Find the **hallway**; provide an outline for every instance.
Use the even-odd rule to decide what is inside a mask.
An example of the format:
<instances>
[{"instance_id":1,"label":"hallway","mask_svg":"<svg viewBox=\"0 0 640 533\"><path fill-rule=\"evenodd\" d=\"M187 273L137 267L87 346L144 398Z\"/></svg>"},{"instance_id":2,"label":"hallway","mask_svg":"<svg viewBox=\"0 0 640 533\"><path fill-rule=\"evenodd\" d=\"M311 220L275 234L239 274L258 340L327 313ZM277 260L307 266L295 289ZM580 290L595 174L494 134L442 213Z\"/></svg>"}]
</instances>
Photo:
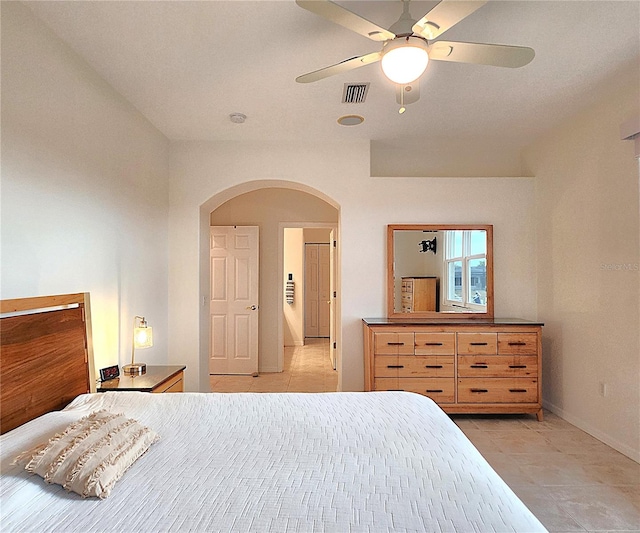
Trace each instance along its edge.
<instances>
[{"instance_id":1,"label":"hallway","mask_svg":"<svg viewBox=\"0 0 640 533\"><path fill-rule=\"evenodd\" d=\"M257 377L238 375L210 375L211 392L336 392L338 383L338 374L331 366L329 351L329 338L306 338L306 346L284 347L284 368L282 373L262 373Z\"/></svg>"}]
</instances>

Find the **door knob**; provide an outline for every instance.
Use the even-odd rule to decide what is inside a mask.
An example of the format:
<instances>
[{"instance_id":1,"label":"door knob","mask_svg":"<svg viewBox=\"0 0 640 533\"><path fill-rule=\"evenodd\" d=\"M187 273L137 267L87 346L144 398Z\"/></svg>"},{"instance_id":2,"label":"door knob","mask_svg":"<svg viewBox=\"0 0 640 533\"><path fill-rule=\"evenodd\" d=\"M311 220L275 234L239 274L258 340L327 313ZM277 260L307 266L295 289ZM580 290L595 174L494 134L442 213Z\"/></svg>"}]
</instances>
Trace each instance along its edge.
<instances>
[{"instance_id":1,"label":"door knob","mask_svg":"<svg viewBox=\"0 0 640 533\"><path fill-rule=\"evenodd\" d=\"M247 306L246 309L249 310L257 310L258 307L255 305L250 305L252 306Z\"/></svg>"}]
</instances>

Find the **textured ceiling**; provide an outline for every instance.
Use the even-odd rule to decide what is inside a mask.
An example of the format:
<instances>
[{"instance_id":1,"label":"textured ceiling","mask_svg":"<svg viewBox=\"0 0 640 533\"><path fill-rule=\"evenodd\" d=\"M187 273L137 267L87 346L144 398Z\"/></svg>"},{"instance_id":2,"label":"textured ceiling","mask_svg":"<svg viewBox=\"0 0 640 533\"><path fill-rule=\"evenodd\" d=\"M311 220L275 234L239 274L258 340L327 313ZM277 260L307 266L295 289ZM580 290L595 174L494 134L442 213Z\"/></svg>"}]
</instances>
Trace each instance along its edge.
<instances>
[{"instance_id":1,"label":"textured ceiling","mask_svg":"<svg viewBox=\"0 0 640 533\"><path fill-rule=\"evenodd\" d=\"M520 70L432 61L421 81L421 99L399 116L393 85L383 77L378 63L311 84L297 84L295 77L354 56L378 50L380 45L318 17L296 5L293 0L265 1L206 1L139 1L27 2L28 7L171 140L370 140L383 150L418 153L431 146L431 153L453 154L462 146L489 159L503 158L505 165L496 167L495 176L514 168L520 149L548 129L595 101L603 86L622 73L637 70L636 83L640 77L640 1L491 1L444 34L441 39L519 45L535 48L536 58ZM401 15L401 1L339 2L386 28ZM348 82L371 82L368 98L364 104L341 104L343 85ZM366 117L361 126L343 127L335 121L342 115L353 113ZM436 3L414 1L410 11L417 20ZM244 125L232 124L227 115L240 111L249 117Z\"/></svg>"}]
</instances>

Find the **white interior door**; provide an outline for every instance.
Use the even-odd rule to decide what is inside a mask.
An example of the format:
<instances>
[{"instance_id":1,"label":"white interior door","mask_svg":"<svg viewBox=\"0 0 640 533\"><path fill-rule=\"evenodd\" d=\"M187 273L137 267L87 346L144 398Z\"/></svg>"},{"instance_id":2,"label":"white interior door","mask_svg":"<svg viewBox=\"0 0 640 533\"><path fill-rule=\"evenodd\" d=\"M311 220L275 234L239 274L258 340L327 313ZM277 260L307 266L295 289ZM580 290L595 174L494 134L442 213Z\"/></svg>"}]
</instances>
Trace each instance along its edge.
<instances>
[{"instance_id":1,"label":"white interior door","mask_svg":"<svg viewBox=\"0 0 640 533\"><path fill-rule=\"evenodd\" d=\"M311 244L305 244L305 337L330 337L331 301L331 271L330 244Z\"/></svg>"},{"instance_id":2,"label":"white interior door","mask_svg":"<svg viewBox=\"0 0 640 533\"><path fill-rule=\"evenodd\" d=\"M258 299L259 235L257 226L212 226L210 234L210 274L211 278L210 313L210 357L209 370L210 374L251 374L258 371Z\"/></svg>"},{"instance_id":3,"label":"white interior door","mask_svg":"<svg viewBox=\"0 0 640 533\"><path fill-rule=\"evenodd\" d=\"M319 294L318 303L318 337L330 337L331 297L331 288L330 283L331 277L330 244L318 244L318 290Z\"/></svg>"}]
</instances>

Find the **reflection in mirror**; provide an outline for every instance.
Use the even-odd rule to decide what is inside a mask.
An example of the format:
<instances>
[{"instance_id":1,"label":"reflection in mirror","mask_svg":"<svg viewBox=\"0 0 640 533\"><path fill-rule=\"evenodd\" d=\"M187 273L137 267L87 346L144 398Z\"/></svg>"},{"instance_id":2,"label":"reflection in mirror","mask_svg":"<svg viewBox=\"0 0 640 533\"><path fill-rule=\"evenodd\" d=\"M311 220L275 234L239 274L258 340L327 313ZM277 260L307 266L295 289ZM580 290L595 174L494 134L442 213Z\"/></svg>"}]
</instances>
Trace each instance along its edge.
<instances>
[{"instance_id":1,"label":"reflection in mirror","mask_svg":"<svg viewBox=\"0 0 640 533\"><path fill-rule=\"evenodd\" d=\"M444 313L462 313L487 316L493 316L492 293L492 227L451 225L444 226L420 225L389 225L389 252L392 256L389 261L390 268L389 281L394 289L388 291L393 305L388 306L389 316L397 315L428 316Z\"/></svg>"}]
</instances>

